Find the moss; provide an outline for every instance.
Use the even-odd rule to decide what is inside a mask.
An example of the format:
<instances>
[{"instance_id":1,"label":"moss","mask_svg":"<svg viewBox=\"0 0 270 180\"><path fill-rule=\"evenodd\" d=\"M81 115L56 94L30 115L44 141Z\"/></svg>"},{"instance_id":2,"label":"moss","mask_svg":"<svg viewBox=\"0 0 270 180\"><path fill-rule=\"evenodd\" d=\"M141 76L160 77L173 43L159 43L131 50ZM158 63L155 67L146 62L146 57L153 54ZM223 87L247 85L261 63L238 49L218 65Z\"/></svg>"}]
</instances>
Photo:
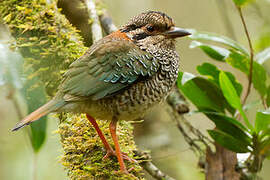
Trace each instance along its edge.
<instances>
[{"instance_id":1,"label":"moss","mask_svg":"<svg viewBox=\"0 0 270 180\"><path fill-rule=\"evenodd\" d=\"M105 156L106 152L103 147L102 143L94 129L89 123L83 114L80 116L68 115L65 121L60 124L59 128L59 132L61 135L61 140L64 152L64 154L61 159L62 164L68 169L69 175L72 179L82 179L86 178L93 179L134 179L134 176L138 177L142 177L141 168L139 165L125 161L128 169L133 168L129 177L115 171L119 170L119 165L115 156L104 160L103 157ZM132 131L132 127L129 123L125 122L120 122L120 126L118 126L118 134L121 150L129 155L129 157L133 158L133 152L136 148L133 139ZM108 140L110 144L113 144L112 140L109 134L109 123L106 121L98 121L98 123Z\"/></svg>"},{"instance_id":2,"label":"moss","mask_svg":"<svg viewBox=\"0 0 270 180\"><path fill-rule=\"evenodd\" d=\"M83 54L86 49L83 45L82 40L77 31L66 19L59 11L56 7L56 3L47 4L45 0L26 0L22 1L10 0L0 1L0 15L8 26L12 34L16 41L12 46L18 48L25 59L25 67L26 71L30 66L35 72L27 78L32 78L35 76L39 77L45 85L47 94L52 95L56 92L58 84L61 80L61 76L72 62Z\"/></svg>"},{"instance_id":3,"label":"moss","mask_svg":"<svg viewBox=\"0 0 270 180\"><path fill-rule=\"evenodd\" d=\"M46 0L25 0L23 1L11 0L0 1L0 16L5 24L7 24L15 40L12 47L18 49L25 59L24 66L26 72L29 68L33 68L33 73L26 78L32 78L38 76L43 84L45 85L47 94L50 96L54 95L61 80L61 76L67 69L70 64L84 53L86 48L83 44L82 39L78 32L66 19L57 8L55 0L49 5ZM127 168L134 167L132 173L134 176L128 176L114 172L120 168L116 158L112 158L105 160L101 160L105 154L103 146L92 126L90 126L84 115L59 114L59 118L62 122L59 127L58 131L60 135L63 148L63 154L61 160L62 163L67 170L68 176L72 179L132 179L142 176L140 166L126 162ZM133 140L132 129L131 125L126 122L121 122L118 127L119 140L122 151L127 153L131 157L133 157L133 152L136 148ZM99 121L99 125L107 137L109 135L108 122L104 121ZM30 88L37 87L42 84L37 84ZM111 139L108 138L110 143L112 144Z\"/></svg>"}]
</instances>

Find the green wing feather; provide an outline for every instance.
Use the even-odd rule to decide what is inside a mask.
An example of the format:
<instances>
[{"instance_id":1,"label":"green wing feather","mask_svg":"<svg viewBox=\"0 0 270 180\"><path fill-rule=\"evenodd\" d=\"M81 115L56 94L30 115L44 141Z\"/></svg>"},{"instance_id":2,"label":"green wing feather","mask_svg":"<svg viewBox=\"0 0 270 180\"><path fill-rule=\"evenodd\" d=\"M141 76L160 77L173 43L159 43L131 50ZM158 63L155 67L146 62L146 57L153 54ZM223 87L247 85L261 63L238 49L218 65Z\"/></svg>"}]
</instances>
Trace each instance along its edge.
<instances>
[{"instance_id":1,"label":"green wing feather","mask_svg":"<svg viewBox=\"0 0 270 180\"><path fill-rule=\"evenodd\" d=\"M61 91L72 97L84 97L96 100L109 96L128 86L138 79L141 76L151 76L157 72L159 67L156 59L147 52L142 50L130 41L121 39L114 39L104 38L91 47L89 51L84 55L73 63L71 65L69 70L64 74L65 78L60 88Z\"/></svg>"}]
</instances>

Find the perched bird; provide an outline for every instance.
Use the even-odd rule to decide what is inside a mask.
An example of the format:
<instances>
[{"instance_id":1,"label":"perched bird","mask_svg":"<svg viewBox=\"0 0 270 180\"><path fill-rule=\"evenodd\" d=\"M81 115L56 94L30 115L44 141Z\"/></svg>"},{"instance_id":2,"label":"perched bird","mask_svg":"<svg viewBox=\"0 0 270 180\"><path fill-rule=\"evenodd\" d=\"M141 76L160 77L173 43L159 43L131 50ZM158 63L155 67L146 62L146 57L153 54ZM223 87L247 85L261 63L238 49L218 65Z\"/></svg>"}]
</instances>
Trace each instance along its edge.
<instances>
[{"instance_id":1,"label":"perched bird","mask_svg":"<svg viewBox=\"0 0 270 180\"><path fill-rule=\"evenodd\" d=\"M26 117L13 128L13 132L51 112L63 112L86 113L88 119L95 128L103 143L107 152L106 157L116 155L122 172L127 173L123 159L129 159L126 155L122 154L120 150L116 133L117 120L134 120L140 118L150 108L162 101L168 94L174 85L178 75L179 63L179 58L175 48L175 38L191 35L187 30L176 27L172 19L162 12L148 11L132 18L129 22L118 30L98 41L89 48L86 53L70 65L69 69L65 74L62 82L55 97L50 101ZM112 138L115 145L115 152L112 148L97 125L95 119L98 119L111 121L109 126Z\"/></svg>"}]
</instances>

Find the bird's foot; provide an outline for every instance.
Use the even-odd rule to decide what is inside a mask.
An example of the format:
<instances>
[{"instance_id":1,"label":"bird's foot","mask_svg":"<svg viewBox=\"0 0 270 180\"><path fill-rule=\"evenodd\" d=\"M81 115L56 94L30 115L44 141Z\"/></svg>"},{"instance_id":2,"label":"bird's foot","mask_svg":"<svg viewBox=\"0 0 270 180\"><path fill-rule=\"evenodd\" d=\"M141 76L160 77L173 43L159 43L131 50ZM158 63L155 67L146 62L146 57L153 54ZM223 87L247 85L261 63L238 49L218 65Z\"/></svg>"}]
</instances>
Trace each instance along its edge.
<instances>
[{"instance_id":1,"label":"bird's foot","mask_svg":"<svg viewBox=\"0 0 270 180\"><path fill-rule=\"evenodd\" d=\"M139 180L137 177L132 174L131 175L131 171L132 171L136 168L132 167L131 168L122 170L114 171L114 173L118 174L122 174L120 173L125 174L131 176L135 179L137 180L138 179Z\"/></svg>"},{"instance_id":2,"label":"bird's foot","mask_svg":"<svg viewBox=\"0 0 270 180\"><path fill-rule=\"evenodd\" d=\"M137 161L129 157L126 153L122 152L121 151L121 155L123 159L129 161L129 162L138 163ZM117 156L115 152L116 151L110 150L109 151L108 150L106 154L103 158L103 159L107 159L112 156Z\"/></svg>"}]
</instances>

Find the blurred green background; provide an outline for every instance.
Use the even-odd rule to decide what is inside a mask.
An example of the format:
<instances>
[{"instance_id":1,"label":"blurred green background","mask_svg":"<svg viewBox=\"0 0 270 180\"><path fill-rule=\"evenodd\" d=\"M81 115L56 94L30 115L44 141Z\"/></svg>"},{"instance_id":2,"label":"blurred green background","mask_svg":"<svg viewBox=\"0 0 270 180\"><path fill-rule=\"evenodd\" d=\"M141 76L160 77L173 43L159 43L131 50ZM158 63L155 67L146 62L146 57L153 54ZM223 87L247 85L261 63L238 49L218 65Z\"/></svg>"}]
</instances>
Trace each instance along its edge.
<instances>
[{"instance_id":1,"label":"blurred green background","mask_svg":"<svg viewBox=\"0 0 270 180\"><path fill-rule=\"evenodd\" d=\"M55 133L58 122L53 115L49 116L46 141L37 158L35 157L27 134L26 129L13 133L10 130L19 119L13 103L8 97L9 91L9 87L0 85L0 180L25 180L32 179L33 173L37 173L37 180L51 180L68 179L65 170L59 162L59 157L61 154L61 147L59 141L59 135ZM178 27L197 29L201 31L213 32L231 37L233 35L228 31L228 27L224 22L224 17L221 10L227 10L228 17L232 24L236 39L247 47L247 41L238 15L232 1L226 1L226 9L220 0L170 0L166 1L162 0L124 0L103 0L107 8L117 26L124 24L127 20L141 12L149 10L156 10L164 12L174 19ZM166 106L161 105L146 117L144 123L135 126L135 130L136 142L141 149L147 150L151 150L154 163L162 170L177 179L188 180L197 180L204 179L203 173L197 167L198 159L189 148L185 141L166 111ZM251 36L252 40L255 45L255 50L261 48L260 38L269 28L266 23L270 21L270 0L258 0L255 5L251 4L244 8L244 13ZM177 51L179 52L181 61L181 71L196 73L196 66L207 61L212 61L198 49L189 49L190 40L186 38L178 40L177 45ZM206 134L205 130L215 127L206 118L199 114L187 116L188 121ZM247 83L244 75L238 71L222 64L223 69L232 71L240 82ZM270 176L270 162L266 160L260 176L267 180ZM1 31L0 36L1 43L6 41L5 32ZM214 62L217 66L221 67L221 64ZM255 99L256 97L252 96L248 99ZM253 116L252 112L248 115Z\"/></svg>"}]
</instances>

